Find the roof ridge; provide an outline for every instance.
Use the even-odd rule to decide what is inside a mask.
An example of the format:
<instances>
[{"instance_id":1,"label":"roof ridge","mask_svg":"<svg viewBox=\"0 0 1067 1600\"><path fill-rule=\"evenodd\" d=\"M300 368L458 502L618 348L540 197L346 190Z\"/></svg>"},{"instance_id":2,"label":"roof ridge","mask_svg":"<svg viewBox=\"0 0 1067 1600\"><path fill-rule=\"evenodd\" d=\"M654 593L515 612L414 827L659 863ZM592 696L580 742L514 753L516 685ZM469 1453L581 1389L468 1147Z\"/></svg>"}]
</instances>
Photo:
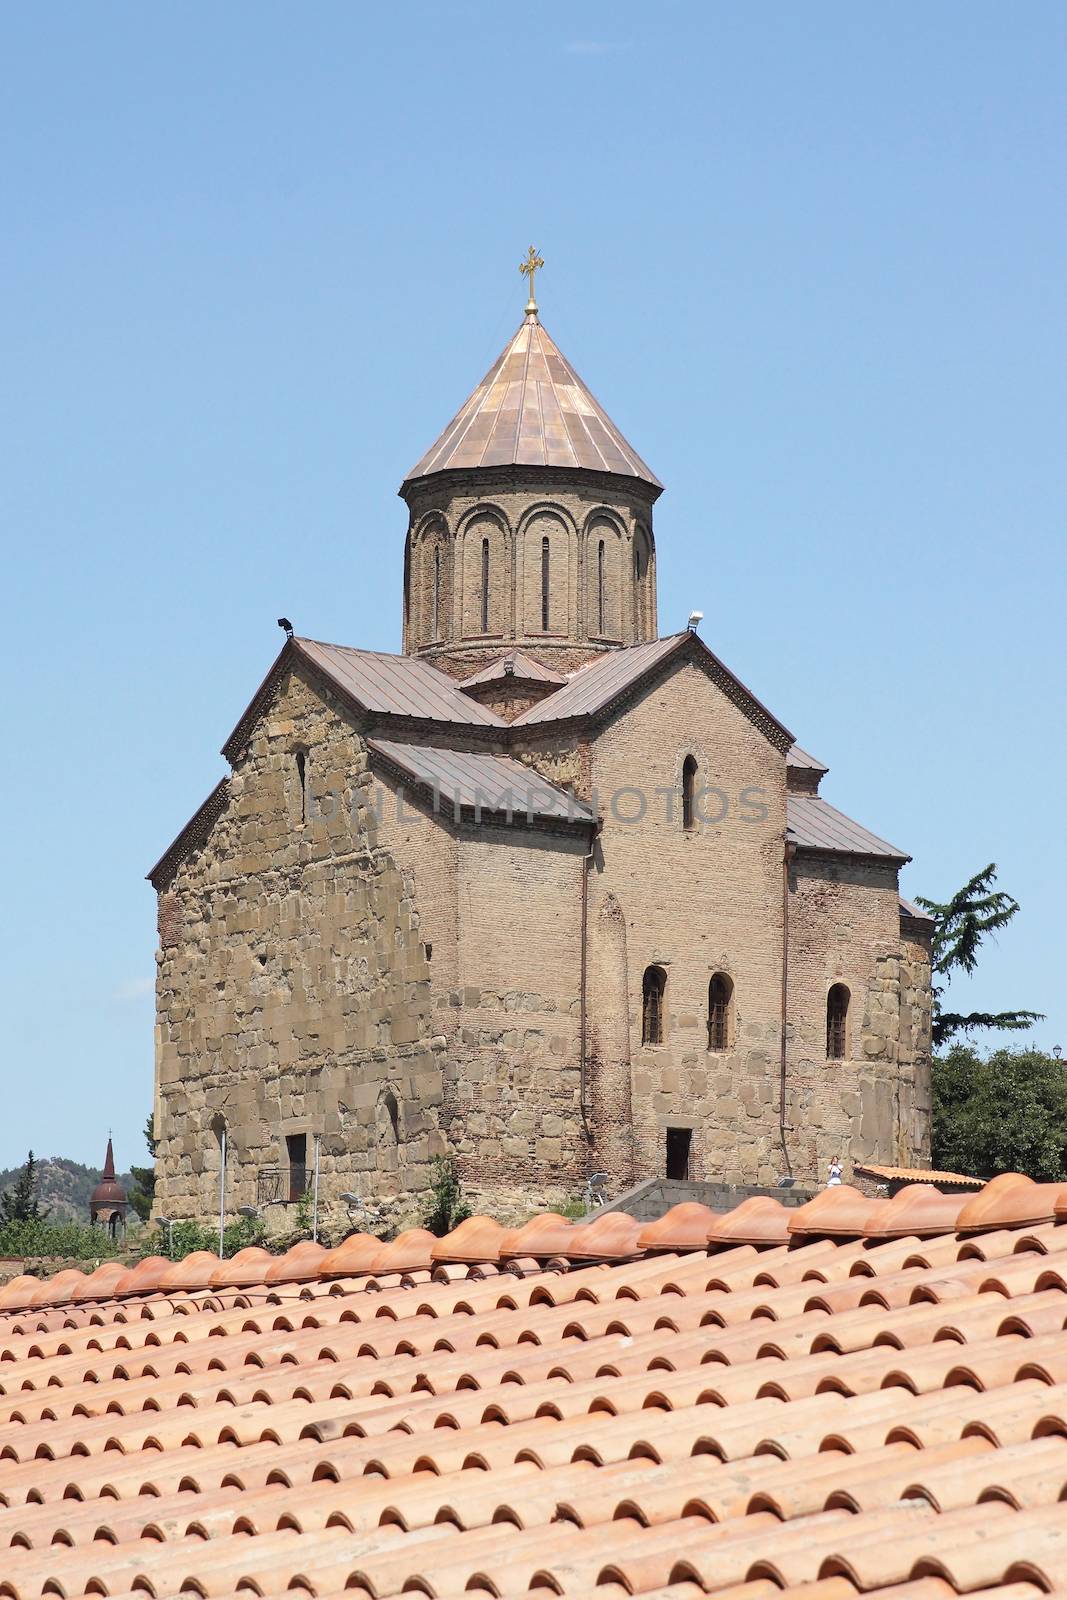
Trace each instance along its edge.
<instances>
[{"instance_id":1,"label":"roof ridge","mask_svg":"<svg viewBox=\"0 0 1067 1600\"><path fill-rule=\"evenodd\" d=\"M522 1256L539 1256L535 1235L539 1224L552 1225L551 1257L562 1264L591 1260L632 1259L658 1247L693 1255L742 1242L747 1229L758 1246L788 1245L804 1239L847 1238L868 1243L894 1237L894 1218L907 1223L899 1237L970 1236L977 1232L1018 1231L1021 1249L1026 1240L1025 1230L1040 1227L1063 1227L1062 1246L1067 1249L1067 1183L1039 1183L1021 1173L1002 1173L986 1182L933 1169L896 1169L858 1162L856 1170L906 1173L910 1181L889 1200L866 1196L849 1184L821 1188L805 1204L789 1206L767 1191L744 1199L723 1214L695 1205L707 1231L694 1233L691 1225L695 1202L680 1202L653 1223L605 1207L569 1224L561 1237L557 1212L539 1212L517 1231L488 1216L473 1216L439 1239L421 1229L407 1230L429 1265L458 1260L498 1263L509 1253L507 1233L522 1233ZM275 1259L271 1282L308 1281L308 1262L316 1263L327 1277L332 1276L325 1249L303 1239ZM127 1281L109 1287L107 1299L168 1287L164 1280L175 1265L157 1256L126 1270ZM22 1277L0 1287L0 1313L31 1304L47 1306L49 1279ZM202 1251L176 1265L188 1268L179 1286L184 1289L209 1289L223 1262L213 1252ZM933 1192L938 1180L981 1184L971 1194L952 1196ZM686 1225L686 1238L667 1243L671 1218ZM72 1268L60 1274L66 1288L78 1279L85 1284L91 1275ZM482 1232L482 1250L471 1256L471 1236ZM152 1259L157 1263L154 1282L146 1269ZM393 1248L387 1240L375 1240L382 1250ZM463 1253L457 1256L452 1246L462 1243ZM932 1193L925 1220L921 1214ZM785 1201L795 1191L782 1190Z\"/></svg>"}]
</instances>

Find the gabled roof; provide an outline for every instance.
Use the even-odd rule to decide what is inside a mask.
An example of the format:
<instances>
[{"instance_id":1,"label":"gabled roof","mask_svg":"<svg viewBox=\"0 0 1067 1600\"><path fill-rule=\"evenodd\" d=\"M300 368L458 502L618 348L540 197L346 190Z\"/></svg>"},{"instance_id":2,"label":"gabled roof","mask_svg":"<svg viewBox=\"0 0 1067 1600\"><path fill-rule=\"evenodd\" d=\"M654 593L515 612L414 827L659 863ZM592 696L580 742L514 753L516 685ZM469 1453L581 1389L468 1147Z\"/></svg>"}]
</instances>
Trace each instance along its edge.
<instances>
[{"instance_id":1,"label":"gabled roof","mask_svg":"<svg viewBox=\"0 0 1067 1600\"><path fill-rule=\"evenodd\" d=\"M1034 1600L1064 1593L1067 1545L1067 1385L1064 1381L1067 1188L1005 1173L970 1197L912 1184L889 1201L841 1185L790 1211L772 1196L752 1197L724 1215L687 1201L651 1223L606 1210L579 1224L540 1214L516 1230L475 1215L441 1239L415 1227L388 1243L356 1233L330 1251L308 1240L277 1256L253 1246L222 1262L212 1252L16 1279L0 1290L3 1594L10 1595L400 1596L649 1595L755 1600L957 1600Z\"/></svg>"},{"instance_id":2,"label":"gabled roof","mask_svg":"<svg viewBox=\"0 0 1067 1600\"><path fill-rule=\"evenodd\" d=\"M383 758L424 792L429 791L444 815L453 815L456 809L514 815L515 820L535 819L586 824L593 822L593 813L577 799L540 776L532 768L507 757L373 738L367 740L371 753Z\"/></svg>"},{"instance_id":3,"label":"gabled roof","mask_svg":"<svg viewBox=\"0 0 1067 1600\"><path fill-rule=\"evenodd\" d=\"M344 647L304 638L292 638L287 642L221 750L230 761L235 760L284 671L295 661L305 661L324 676L349 704L370 713L407 717L426 721L492 727L507 727L503 719L463 694L455 681L420 658Z\"/></svg>"},{"instance_id":4,"label":"gabled roof","mask_svg":"<svg viewBox=\"0 0 1067 1600\"><path fill-rule=\"evenodd\" d=\"M640 479L659 492L663 486L618 430L533 314L529 315L435 443L408 473L401 491L411 482L438 472L515 465L590 470Z\"/></svg>"},{"instance_id":5,"label":"gabled roof","mask_svg":"<svg viewBox=\"0 0 1067 1600\"><path fill-rule=\"evenodd\" d=\"M460 681L459 687L465 690L485 683L516 681L562 686L568 681L565 676L545 666L524 651L516 649L512 651Z\"/></svg>"},{"instance_id":6,"label":"gabled roof","mask_svg":"<svg viewBox=\"0 0 1067 1600\"><path fill-rule=\"evenodd\" d=\"M218 818L222 815L229 801L230 779L224 776L214 788L145 876L158 891L164 888L178 866L192 851L205 841Z\"/></svg>"},{"instance_id":7,"label":"gabled roof","mask_svg":"<svg viewBox=\"0 0 1067 1600\"><path fill-rule=\"evenodd\" d=\"M690 654L761 731L779 748L784 750L793 744L793 736L704 643L694 631L687 631L612 651L579 668L558 691L523 712L510 726L520 728L583 717L593 717L605 712L673 658Z\"/></svg>"},{"instance_id":8,"label":"gabled roof","mask_svg":"<svg viewBox=\"0 0 1067 1600\"><path fill-rule=\"evenodd\" d=\"M830 770L827 766L797 744L794 744L787 753L787 766L799 770L808 771L824 775Z\"/></svg>"},{"instance_id":9,"label":"gabled roof","mask_svg":"<svg viewBox=\"0 0 1067 1600\"><path fill-rule=\"evenodd\" d=\"M900 864L910 861L911 857L863 827L816 795L789 793L787 797L787 837L801 849L820 853L853 855L871 858L880 858Z\"/></svg>"},{"instance_id":10,"label":"gabled roof","mask_svg":"<svg viewBox=\"0 0 1067 1600\"><path fill-rule=\"evenodd\" d=\"M943 1189L954 1188L970 1191L978 1191L984 1187L984 1179L941 1170L903 1168L871 1163L861 1163L853 1168L855 1175L870 1177L878 1181L905 1184L929 1184Z\"/></svg>"}]
</instances>

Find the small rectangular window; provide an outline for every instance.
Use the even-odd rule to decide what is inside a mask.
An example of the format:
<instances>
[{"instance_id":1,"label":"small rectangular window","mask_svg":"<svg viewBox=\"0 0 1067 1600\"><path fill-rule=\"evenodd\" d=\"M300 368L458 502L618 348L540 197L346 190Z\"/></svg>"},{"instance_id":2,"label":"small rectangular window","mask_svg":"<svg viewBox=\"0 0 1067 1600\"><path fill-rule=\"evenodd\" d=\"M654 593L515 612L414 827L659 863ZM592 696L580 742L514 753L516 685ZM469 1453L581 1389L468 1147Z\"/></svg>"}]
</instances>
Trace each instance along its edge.
<instances>
[{"instance_id":1,"label":"small rectangular window","mask_svg":"<svg viewBox=\"0 0 1067 1600\"><path fill-rule=\"evenodd\" d=\"M688 1181L690 1174L690 1155L692 1132L689 1128L667 1128L666 1133L666 1178L675 1180Z\"/></svg>"},{"instance_id":2,"label":"small rectangular window","mask_svg":"<svg viewBox=\"0 0 1067 1600\"><path fill-rule=\"evenodd\" d=\"M289 1166L289 1202L302 1200L307 1188L307 1135L303 1133L286 1135L286 1147Z\"/></svg>"}]
</instances>

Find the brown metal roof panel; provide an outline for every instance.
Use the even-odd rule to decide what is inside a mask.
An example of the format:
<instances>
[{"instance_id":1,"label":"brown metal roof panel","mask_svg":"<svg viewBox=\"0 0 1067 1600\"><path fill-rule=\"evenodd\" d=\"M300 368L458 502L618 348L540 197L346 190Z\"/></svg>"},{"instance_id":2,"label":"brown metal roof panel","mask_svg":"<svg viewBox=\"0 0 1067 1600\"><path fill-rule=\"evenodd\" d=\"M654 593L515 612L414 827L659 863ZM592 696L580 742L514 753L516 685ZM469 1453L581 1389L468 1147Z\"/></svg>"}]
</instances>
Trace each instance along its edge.
<instances>
[{"instance_id":1,"label":"brown metal roof panel","mask_svg":"<svg viewBox=\"0 0 1067 1600\"><path fill-rule=\"evenodd\" d=\"M528 815L555 820L590 823L594 817L588 807L523 764L506 757L416 745L401 741L373 739L367 741L372 751L384 757L419 784L434 790L446 811L456 804L467 807L481 806L493 813L511 810L517 816Z\"/></svg>"},{"instance_id":2,"label":"brown metal roof panel","mask_svg":"<svg viewBox=\"0 0 1067 1600\"><path fill-rule=\"evenodd\" d=\"M302 653L354 700L368 711L440 721L495 726L504 726L503 719L463 695L452 680L425 662L409 657L351 649L301 638L295 641Z\"/></svg>"},{"instance_id":3,"label":"brown metal roof panel","mask_svg":"<svg viewBox=\"0 0 1067 1600\"><path fill-rule=\"evenodd\" d=\"M530 681L562 685L567 681L564 676L548 668L525 652L517 649L509 652L492 663L460 681L459 687L463 690L480 683L502 680L512 677ZM511 668L510 672L504 670L508 664Z\"/></svg>"},{"instance_id":4,"label":"brown metal roof panel","mask_svg":"<svg viewBox=\"0 0 1067 1600\"><path fill-rule=\"evenodd\" d=\"M899 900L901 914L915 920L924 921L933 924L935 919L932 915L900 895Z\"/></svg>"},{"instance_id":5,"label":"brown metal roof panel","mask_svg":"<svg viewBox=\"0 0 1067 1600\"><path fill-rule=\"evenodd\" d=\"M467 401L435 443L410 472L404 484L434 472L480 465L520 464L537 466L580 467L640 478L658 490L659 481L623 437L534 316L527 318ZM566 445L547 438L544 425L546 410L559 417L568 437ZM476 436L491 441L483 454L474 450L470 431L474 418L490 423L489 433Z\"/></svg>"},{"instance_id":6,"label":"brown metal roof panel","mask_svg":"<svg viewBox=\"0 0 1067 1600\"><path fill-rule=\"evenodd\" d=\"M820 795L788 794L787 799L788 836L798 847L839 853L881 857L901 863L911 860L909 856L831 806Z\"/></svg>"},{"instance_id":7,"label":"brown metal roof panel","mask_svg":"<svg viewBox=\"0 0 1067 1600\"><path fill-rule=\"evenodd\" d=\"M563 688L520 715L513 725L526 725L591 714L609 703L617 694L673 650L679 648L683 635L673 636L613 651L579 669Z\"/></svg>"},{"instance_id":8,"label":"brown metal roof panel","mask_svg":"<svg viewBox=\"0 0 1067 1600\"><path fill-rule=\"evenodd\" d=\"M827 766L797 744L794 744L787 753L787 763L790 767L826 773L830 770Z\"/></svg>"}]
</instances>

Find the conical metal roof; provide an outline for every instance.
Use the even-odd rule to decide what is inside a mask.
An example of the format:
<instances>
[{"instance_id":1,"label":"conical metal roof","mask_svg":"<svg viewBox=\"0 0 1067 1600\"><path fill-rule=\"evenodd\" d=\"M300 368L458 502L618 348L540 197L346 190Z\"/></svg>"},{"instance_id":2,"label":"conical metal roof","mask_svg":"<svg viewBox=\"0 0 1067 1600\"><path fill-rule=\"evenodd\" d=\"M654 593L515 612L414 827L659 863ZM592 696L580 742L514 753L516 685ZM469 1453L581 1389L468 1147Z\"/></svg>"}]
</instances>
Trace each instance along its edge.
<instances>
[{"instance_id":1,"label":"conical metal roof","mask_svg":"<svg viewBox=\"0 0 1067 1600\"><path fill-rule=\"evenodd\" d=\"M618 430L531 311L483 379L428 452L411 469L402 485L441 471L517 465L591 470L636 478L659 490L663 486Z\"/></svg>"}]
</instances>

